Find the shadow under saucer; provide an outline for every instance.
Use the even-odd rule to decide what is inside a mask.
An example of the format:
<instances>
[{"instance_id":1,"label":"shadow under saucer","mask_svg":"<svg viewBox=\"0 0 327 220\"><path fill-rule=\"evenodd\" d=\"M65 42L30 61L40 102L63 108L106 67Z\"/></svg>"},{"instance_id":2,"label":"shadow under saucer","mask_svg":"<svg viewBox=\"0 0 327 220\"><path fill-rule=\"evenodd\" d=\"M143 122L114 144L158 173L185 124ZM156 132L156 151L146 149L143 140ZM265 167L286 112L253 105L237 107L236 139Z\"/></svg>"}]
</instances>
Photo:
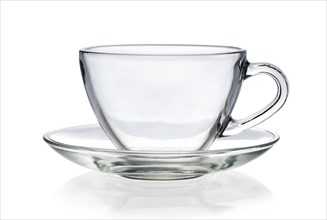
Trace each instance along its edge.
<instances>
[{"instance_id":1,"label":"shadow under saucer","mask_svg":"<svg viewBox=\"0 0 327 220\"><path fill-rule=\"evenodd\" d=\"M57 204L63 205L67 209L75 210L76 216L71 217L97 218L116 217L158 218L179 217L195 217L214 212L221 213L249 206L259 202L267 201L273 197L272 193L263 185L252 178L235 171L217 173L214 175L209 175L198 178L179 181L149 181L128 179L115 175L110 175L98 172L90 172L74 178L63 185L53 194Z\"/></svg>"}]
</instances>

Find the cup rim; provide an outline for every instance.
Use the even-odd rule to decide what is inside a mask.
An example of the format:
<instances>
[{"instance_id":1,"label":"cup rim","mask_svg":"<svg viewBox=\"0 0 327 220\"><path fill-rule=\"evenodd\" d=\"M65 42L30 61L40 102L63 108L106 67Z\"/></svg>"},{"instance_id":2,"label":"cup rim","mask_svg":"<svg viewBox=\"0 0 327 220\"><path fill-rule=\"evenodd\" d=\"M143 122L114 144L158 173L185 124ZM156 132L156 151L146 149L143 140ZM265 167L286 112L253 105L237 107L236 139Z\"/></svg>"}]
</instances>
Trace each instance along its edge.
<instances>
[{"instance_id":1,"label":"cup rim","mask_svg":"<svg viewBox=\"0 0 327 220\"><path fill-rule=\"evenodd\" d=\"M94 54L111 55L116 55L139 56L198 56L219 55L223 55L243 53L247 51L240 47L231 46L213 45L191 44L116 44L114 45L103 45L86 47L79 49L80 53ZM161 47L171 47L192 48L196 48L208 49L208 52L195 52L183 53L185 52L179 53L163 53L157 52L153 53L139 52L123 52L119 51L119 46L120 48L127 47L156 47L160 48ZM110 51L111 47L114 49Z\"/></svg>"}]
</instances>

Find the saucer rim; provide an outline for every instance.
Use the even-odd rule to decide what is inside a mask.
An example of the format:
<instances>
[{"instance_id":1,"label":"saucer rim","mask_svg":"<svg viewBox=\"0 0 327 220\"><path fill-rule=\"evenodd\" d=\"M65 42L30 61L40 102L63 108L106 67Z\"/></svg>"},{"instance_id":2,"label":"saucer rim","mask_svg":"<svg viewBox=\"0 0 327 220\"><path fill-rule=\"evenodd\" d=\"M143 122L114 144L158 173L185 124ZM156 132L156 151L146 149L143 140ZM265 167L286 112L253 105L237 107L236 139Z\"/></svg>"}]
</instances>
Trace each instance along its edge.
<instances>
[{"instance_id":1,"label":"saucer rim","mask_svg":"<svg viewBox=\"0 0 327 220\"><path fill-rule=\"evenodd\" d=\"M70 150L94 152L111 153L116 154L143 155L177 155L190 156L195 155L199 156L203 155L224 154L231 152L240 151L244 150L249 152L253 151L262 150L266 148L268 149L272 147L275 143L279 141L280 137L276 132L266 130L261 128L255 127L250 128L246 130L254 129L266 132L272 135L271 140L265 143L252 145L250 146L234 148L210 150L210 148L207 150L182 151L159 151L139 150L117 149L113 149L97 148L78 145L73 145L60 142L54 140L50 138L51 134L65 129L83 127L100 126L96 124L87 124L85 125L79 125L75 126L67 127L46 132L43 136L43 140L51 146L51 147L56 148L63 150Z\"/></svg>"}]
</instances>

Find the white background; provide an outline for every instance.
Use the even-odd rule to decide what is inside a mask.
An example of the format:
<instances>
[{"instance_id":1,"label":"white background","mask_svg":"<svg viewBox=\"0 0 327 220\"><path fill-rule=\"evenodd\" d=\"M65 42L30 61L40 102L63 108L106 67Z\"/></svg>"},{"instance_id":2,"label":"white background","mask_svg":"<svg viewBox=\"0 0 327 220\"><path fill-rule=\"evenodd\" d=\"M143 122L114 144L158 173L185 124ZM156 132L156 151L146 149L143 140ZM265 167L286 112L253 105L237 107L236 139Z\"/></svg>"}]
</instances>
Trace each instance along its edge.
<instances>
[{"instance_id":1,"label":"white background","mask_svg":"<svg viewBox=\"0 0 327 220\"><path fill-rule=\"evenodd\" d=\"M319 219L326 218L326 1L284 1L269 2L223 1L133 2L76 1L40 2L1 1L1 218L7 219L94 218L123 218L142 217L202 218ZM291 89L288 101L279 112L259 126L280 133L281 139L275 147L258 159L230 173L218 174L209 179L161 184L137 183L91 171L70 162L51 150L42 139L42 134L50 130L96 122L86 96L79 71L78 50L86 46L120 43L178 43L232 45L248 49L248 60L257 62L262 61L270 62L280 67L288 77ZM259 109L274 96L274 83L268 78L258 77L245 83L234 116L240 117ZM231 181L226 184L222 180Z\"/></svg>"}]
</instances>

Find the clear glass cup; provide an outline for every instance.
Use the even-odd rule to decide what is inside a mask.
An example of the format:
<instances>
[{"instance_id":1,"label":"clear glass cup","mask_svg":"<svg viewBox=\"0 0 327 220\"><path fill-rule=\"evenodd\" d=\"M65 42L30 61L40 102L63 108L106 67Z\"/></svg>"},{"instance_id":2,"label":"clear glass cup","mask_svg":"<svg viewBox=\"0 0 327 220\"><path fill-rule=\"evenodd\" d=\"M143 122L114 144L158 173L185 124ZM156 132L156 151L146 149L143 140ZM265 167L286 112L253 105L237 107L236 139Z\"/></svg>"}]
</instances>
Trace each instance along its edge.
<instances>
[{"instance_id":1,"label":"clear glass cup","mask_svg":"<svg viewBox=\"0 0 327 220\"><path fill-rule=\"evenodd\" d=\"M260 123L268 118L280 109L286 101L288 93L288 82L282 71L274 65L266 63L249 63L246 58L246 51L240 48L227 46L191 45L150 45L120 45L98 46L80 49L80 64L84 85L91 105L100 125L118 149L165 151L203 150L208 148L217 137L239 133ZM230 116L236 101L243 81L258 74L266 74L272 77L276 82L278 89L276 97L263 109L241 120L235 120Z\"/></svg>"}]
</instances>

